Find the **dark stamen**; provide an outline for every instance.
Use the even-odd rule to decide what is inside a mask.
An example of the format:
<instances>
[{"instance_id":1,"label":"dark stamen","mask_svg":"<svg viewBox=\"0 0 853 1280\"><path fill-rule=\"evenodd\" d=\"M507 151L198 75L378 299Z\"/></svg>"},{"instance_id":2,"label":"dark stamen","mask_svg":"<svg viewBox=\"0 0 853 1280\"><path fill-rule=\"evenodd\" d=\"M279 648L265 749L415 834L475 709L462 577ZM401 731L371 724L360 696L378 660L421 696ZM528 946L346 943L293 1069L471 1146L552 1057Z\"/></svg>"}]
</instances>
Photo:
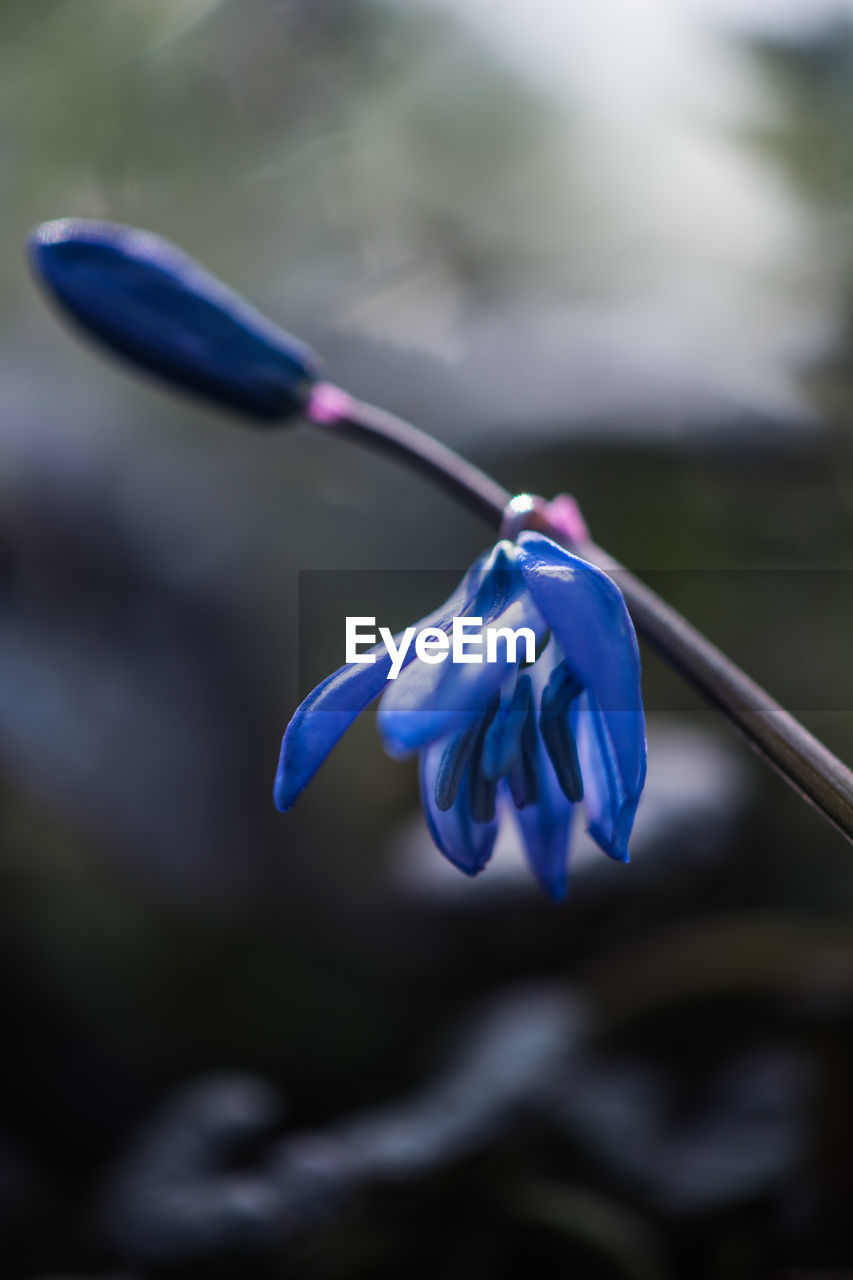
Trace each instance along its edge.
<instances>
[{"instance_id":1,"label":"dark stamen","mask_svg":"<svg viewBox=\"0 0 853 1280\"><path fill-rule=\"evenodd\" d=\"M443 811L449 810L456 800L463 776L481 728L481 721L478 717L473 723L452 738L445 749L438 768L435 786L435 797L438 808Z\"/></svg>"},{"instance_id":2,"label":"dark stamen","mask_svg":"<svg viewBox=\"0 0 853 1280\"><path fill-rule=\"evenodd\" d=\"M480 730L473 748L468 768L469 799L472 817L475 822L486 823L494 820L496 809L496 783L483 776L481 768L483 750L486 737L499 706L499 697L495 696L480 724Z\"/></svg>"},{"instance_id":3,"label":"dark stamen","mask_svg":"<svg viewBox=\"0 0 853 1280\"><path fill-rule=\"evenodd\" d=\"M529 701L520 739L520 748L510 769L507 780L516 808L523 809L526 805L537 802L539 795L539 782L537 768L538 744L538 733L532 697Z\"/></svg>"},{"instance_id":4,"label":"dark stamen","mask_svg":"<svg viewBox=\"0 0 853 1280\"><path fill-rule=\"evenodd\" d=\"M583 798L583 784L575 739L571 728L570 708L573 701L582 691L582 686L564 662L556 667L543 693L539 723L542 738L561 788L568 799L575 804Z\"/></svg>"}]
</instances>

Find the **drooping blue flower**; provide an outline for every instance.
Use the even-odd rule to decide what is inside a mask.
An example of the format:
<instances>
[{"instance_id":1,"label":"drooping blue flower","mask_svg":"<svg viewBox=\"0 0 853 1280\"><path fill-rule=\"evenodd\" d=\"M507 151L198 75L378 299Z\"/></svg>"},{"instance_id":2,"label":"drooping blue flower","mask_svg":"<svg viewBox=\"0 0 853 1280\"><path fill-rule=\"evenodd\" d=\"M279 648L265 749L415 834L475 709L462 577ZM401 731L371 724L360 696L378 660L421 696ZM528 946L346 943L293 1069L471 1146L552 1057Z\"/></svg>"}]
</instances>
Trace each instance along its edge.
<instances>
[{"instance_id":1,"label":"drooping blue flower","mask_svg":"<svg viewBox=\"0 0 853 1280\"><path fill-rule=\"evenodd\" d=\"M491 857L500 822L515 816L532 871L551 898L565 897L571 827L575 808L582 804L591 836L613 859L628 861L628 842L645 778L646 746L638 648L634 629L619 589L607 575L539 533L523 532L515 542L503 540L473 565L445 606L417 625L450 632L454 617L480 618L482 630L529 628L535 637L536 660L529 664L505 642L497 646L498 661L432 663L415 656L413 645L396 680L388 681L392 660L382 644L372 651L374 663L345 665L326 679L300 705L285 732L274 790L275 805L284 812L290 808L356 716L381 693L378 721L385 746L393 756L419 753L422 801L432 839L448 859L468 875L481 872Z\"/></svg>"},{"instance_id":2,"label":"drooping blue flower","mask_svg":"<svg viewBox=\"0 0 853 1280\"><path fill-rule=\"evenodd\" d=\"M30 236L28 247L33 272L67 314L111 349L152 373L257 420L276 420L303 410L320 371L320 359L305 345L281 329L171 243L153 233L115 223L67 218L41 224Z\"/></svg>"}]
</instances>

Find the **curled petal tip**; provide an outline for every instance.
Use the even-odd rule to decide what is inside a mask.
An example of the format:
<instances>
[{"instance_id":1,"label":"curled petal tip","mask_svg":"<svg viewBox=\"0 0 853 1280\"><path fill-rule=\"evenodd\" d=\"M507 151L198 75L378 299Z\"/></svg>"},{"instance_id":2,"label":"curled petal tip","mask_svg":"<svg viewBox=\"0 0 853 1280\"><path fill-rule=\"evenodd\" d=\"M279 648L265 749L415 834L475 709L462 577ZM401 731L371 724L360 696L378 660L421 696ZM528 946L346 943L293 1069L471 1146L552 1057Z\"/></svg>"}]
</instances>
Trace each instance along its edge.
<instances>
[{"instance_id":1,"label":"curled petal tip","mask_svg":"<svg viewBox=\"0 0 853 1280\"><path fill-rule=\"evenodd\" d=\"M481 874L486 868L486 864L471 866L446 854L445 854L449 862L469 878L473 878Z\"/></svg>"},{"instance_id":2,"label":"curled petal tip","mask_svg":"<svg viewBox=\"0 0 853 1280\"><path fill-rule=\"evenodd\" d=\"M295 794L291 794L290 789L285 785L285 781L283 777L277 777L273 789L273 800L275 808L282 813L288 812L294 807L300 793Z\"/></svg>"},{"instance_id":3,"label":"curled petal tip","mask_svg":"<svg viewBox=\"0 0 853 1280\"><path fill-rule=\"evenodd\" d=\"M320 362L311 350L282 330L172 244L151 232L115 223L67 218L41 223L29 236L28 253L33 272L46 291L80 326L112 350L148 372L256 420L281 419L302 410L320 373Z\"/></svg>"},{"instance_id":4,"label":"curled petal tip","mask_svg":"<svg viewBox=\"0 0 853 1280\"><path fill-rule=\"evenodd\" d=\"M609 835L608 831L600 823L593 822L588 827L589 835L610 858L625 864L630 863L631 859L626 842L618 841Z\"/></svg>"}]
</instances>

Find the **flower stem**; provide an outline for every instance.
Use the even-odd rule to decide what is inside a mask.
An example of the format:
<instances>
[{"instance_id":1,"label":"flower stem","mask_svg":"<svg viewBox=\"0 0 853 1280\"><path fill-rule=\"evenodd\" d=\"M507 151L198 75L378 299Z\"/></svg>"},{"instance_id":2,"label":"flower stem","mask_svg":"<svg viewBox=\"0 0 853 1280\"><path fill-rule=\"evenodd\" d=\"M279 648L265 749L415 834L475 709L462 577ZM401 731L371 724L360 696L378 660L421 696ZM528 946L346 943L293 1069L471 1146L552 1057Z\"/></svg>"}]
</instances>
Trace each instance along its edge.
<instances>
[{"instance_id":1,"label":"flower stem","mask_svg":"<svg viewBox=\"0 0 853 1280\"><path fill-rule=\"evenodd\" d=\"M331 384L321 382L314 389L304 414L310 421L333 433L369 445L404 461L427 475L491 524L500 526L506 506L513 496L484 472L430 435L388 412L354 398Z\"/></svg>"},{"instance_id":2,"label":"flower stem","mask_svg":"<svg viewBox=\"0 0 853 1280\"><path fill-rule=\"evenodd\" d=\"M539 509L536 514L535 527L615 578L624 596L638 633L681 677L724 716L803 798L813 805L853 843L853 773L847 767L723 653L651 589L589 539L569 539L557 524L549 523ZM376 447L418 468L498 529L513 495L447 446L394 415L353 398L333 385L321 382L314 390L304 413L311 422L331 432Z\"/></svg>"}]
</instances>

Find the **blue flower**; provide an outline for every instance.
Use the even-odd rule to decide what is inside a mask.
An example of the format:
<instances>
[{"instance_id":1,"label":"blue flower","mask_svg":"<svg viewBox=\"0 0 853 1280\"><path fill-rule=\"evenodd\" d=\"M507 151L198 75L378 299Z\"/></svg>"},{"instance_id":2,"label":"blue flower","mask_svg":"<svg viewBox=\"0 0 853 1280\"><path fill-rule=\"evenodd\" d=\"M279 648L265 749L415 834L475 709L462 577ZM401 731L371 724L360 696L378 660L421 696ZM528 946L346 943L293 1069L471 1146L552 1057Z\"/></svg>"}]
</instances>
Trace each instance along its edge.
<instances>
[{"instance_id":1,"label":"blue flower","mask_svg":"<svg viewBox=\"0 0 853 1280\"><path fill-rule=\"evenodd\" d=\"M397 757L419 752L422 801L432 839L449 860L470 876L482 871L491 856L500 822L515 814L531 869L547 893L557 901L565 897L571 825L575 808L582 802L591 836L611 857L628 862L628 842L645 778L646 747L637 638L619 589L605 574L539 533L523 532L516 542L502 541L473 565L447 603L417 626L450 632L455 616L481 619L481 630L527 627L535 636L536 660L528 665L499 641L496 662L423 661L411 647L399 676L390 682L391 658L383 645L371 651L374 662L345 665L321 683L300 705L285 732L274 790L275 803L282 812L290 809L340 737L363 709L382 693L377 720L387 749Z\"/></svg>"}]
</instances>

